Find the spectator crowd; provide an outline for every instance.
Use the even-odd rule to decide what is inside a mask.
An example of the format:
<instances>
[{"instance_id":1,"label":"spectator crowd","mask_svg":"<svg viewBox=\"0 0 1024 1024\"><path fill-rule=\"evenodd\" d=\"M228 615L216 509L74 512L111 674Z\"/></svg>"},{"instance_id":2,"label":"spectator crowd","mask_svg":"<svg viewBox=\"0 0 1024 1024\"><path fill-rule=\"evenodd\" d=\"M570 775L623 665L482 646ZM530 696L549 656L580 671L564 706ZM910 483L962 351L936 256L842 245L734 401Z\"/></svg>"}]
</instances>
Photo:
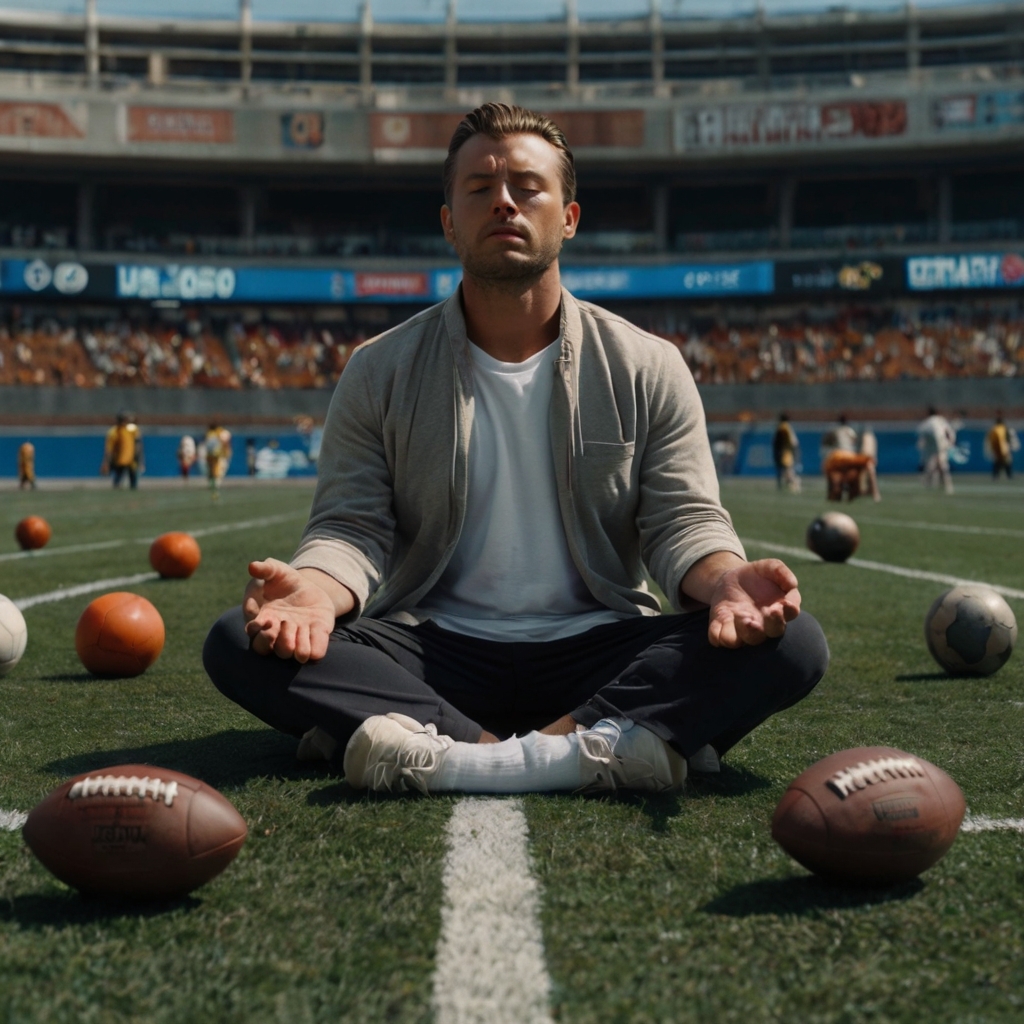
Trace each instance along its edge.
<instances>
[{"instance_id":1,"label":"spectator crowd","mask_svg":"<svg viewBox=\"0 0 1024 1024\"><path fill-rule=\"evenodd\" d=\"M648 325L677 345L699 383L877 381L963 377L1024 376L1024 313L1021 309L944 311L934 308L876 307L868 310L838 309L828 316L808 310L763 311L741 318L694 317L686 326L653 323ZM0 310L0 385L65 385L85 388L126 385L226 388L316 388L332 386L365 333L338 324L211 321L195 316L183 316L179 321L143 323L127 319L61 318L57 315L31 316Z\"/></svg>"}]
</instances>

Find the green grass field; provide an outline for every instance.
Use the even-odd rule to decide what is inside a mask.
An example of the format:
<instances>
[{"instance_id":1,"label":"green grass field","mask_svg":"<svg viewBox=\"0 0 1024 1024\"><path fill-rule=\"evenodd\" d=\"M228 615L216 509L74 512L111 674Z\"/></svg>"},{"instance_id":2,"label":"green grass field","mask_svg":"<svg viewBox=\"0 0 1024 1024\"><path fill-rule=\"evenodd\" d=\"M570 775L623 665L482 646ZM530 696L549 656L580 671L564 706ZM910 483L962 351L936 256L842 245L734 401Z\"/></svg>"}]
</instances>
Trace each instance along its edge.
<instances>
[{"instance_id":1,"label":"green grass field","mask_svg":"<svg viewBox=\"0 0 1024 1024\"><path fill-rule=\"evenodd\" d=\"M294 761L294 740L277 735L218 695L204 674L199 655L207 627L242 592L249 558L292 554L312 494L308 485L229 488L217 503L201 488L152 488L133 493L94 489L0 493L0 556L14 552L13 525L29 512L44 515L54 528L47 554L0 561L0 592L14 599L148 569L146 540L169 529L193 530L275 516L272 523L203 536L203 562L193 579L133 586L160 609L168 629L165 651L148 673L133 680L99 681L82 670L73 647L74 624L93 594L28 608L29 646L21 665L0 681L0 810L27 810L70 774L133 760L168 766L202 778L226 794L249 822L250 839L228 871L181 902L147 907L82 898L47 874L13 831L0 831L0 1021L397 1022L431 1020L431 987L442 900L441 870L452 798L366 798L327 772ZM677 797L530 796L525 801L534 869L542 887L542 923L555 1019L566 1024L657 1022L988 1022L1024 1020L1024 836L1008 830L961 836L945 859L915 883L879 890L847 890L818 883L774 845L767 830L774 806L793 777L828 752L865 744L892 744L936 762L958 780L973 815L1024 818L1024 658L1020 651L992 678L965 680L942 676L924 646L923 616L943 585L854 567L793 560L807 608L821 620L833 651L829 673L808 700L764 725L730 754L720 776L691 781ZM861 523L863 559L1024 588L1024 487L969 480L950 498L924 491L916 481L882 479L885 501L846 507ZM819 480L803 496L779 495L771 482L726 480L722 494L744 539L801 547L806 524L826 506ZM124 540L122 545L63 554L60 547Z\"/></svg>"}]
</instances>

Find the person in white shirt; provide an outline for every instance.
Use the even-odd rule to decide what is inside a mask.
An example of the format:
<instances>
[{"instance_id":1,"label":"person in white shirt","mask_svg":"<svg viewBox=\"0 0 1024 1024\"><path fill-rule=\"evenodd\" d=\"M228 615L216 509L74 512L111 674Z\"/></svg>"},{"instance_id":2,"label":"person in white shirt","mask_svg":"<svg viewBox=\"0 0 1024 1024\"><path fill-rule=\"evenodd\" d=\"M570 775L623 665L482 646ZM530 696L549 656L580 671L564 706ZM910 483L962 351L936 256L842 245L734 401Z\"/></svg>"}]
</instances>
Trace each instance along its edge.
<instances>
[{"instance_id":1,"label":"person in white shirt","mask_svg":"<svg viewBox=\"0 0 1024 1024\"><path fill-rule=\"evenodd\" d=\"M927 416L917 428L917 445L922 461L924 486L931 487L940 481L947 495L954 492L950 469L949 453L956 441L956 433L948 420L937 412L936 407L929 407Z\"/></svg>"}]
</instances>

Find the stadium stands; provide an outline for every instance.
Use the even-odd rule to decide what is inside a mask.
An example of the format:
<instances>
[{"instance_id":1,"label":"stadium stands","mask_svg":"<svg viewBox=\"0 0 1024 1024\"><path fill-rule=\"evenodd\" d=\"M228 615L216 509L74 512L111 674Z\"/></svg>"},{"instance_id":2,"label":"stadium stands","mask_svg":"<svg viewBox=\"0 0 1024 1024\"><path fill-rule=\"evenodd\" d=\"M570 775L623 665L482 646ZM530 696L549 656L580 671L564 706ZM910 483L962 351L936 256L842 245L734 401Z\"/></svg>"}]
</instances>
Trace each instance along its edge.
<instances>
[{"instance_id":1,"label":"stadium stands","mask_svg":"<svg viewBox=\"0 0 1024 1024\"><path fill-rule=\"evenodd\" d=\"M651 322L648 327L676 343L699 384L769 383L822 383L851 380L875 381L1024 376L1024 309L1010 305L1000 310L895 305L833 308L772 308L722 315L694 315L686 325ZM177 322L140 323L118 318L100 322L47 315L30 321L9 316L0 322L0 385L71 385L82 388L131 385L241 389L326 388L337 380L354 348L366 339L363 332L296 318L288 323L217 321L186 317Z\"/></svg>"}]
</instances>

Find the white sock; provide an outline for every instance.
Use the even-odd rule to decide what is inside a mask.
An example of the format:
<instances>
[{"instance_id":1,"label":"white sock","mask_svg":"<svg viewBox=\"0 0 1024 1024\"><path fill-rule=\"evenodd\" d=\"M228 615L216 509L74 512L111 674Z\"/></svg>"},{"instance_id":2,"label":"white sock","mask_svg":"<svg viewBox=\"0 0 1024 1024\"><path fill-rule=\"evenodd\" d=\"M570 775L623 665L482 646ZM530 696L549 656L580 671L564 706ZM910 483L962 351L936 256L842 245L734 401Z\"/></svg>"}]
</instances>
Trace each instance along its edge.
<instances>
[{"instance_id":1,"label":"white sock","mask_svg":"<svg viewBox=\"0 0 1024 1024\"><path fill-rule=\"evenodd\" d=\"M582 785L578 740L576 735L548 735L534 731L521 738L516 736L496 744L476 744L456 742L445 753L443 763L430 783L431 792L456 791L470 793L514 793L574 790Z\"/></svg>"}]
</instances>

